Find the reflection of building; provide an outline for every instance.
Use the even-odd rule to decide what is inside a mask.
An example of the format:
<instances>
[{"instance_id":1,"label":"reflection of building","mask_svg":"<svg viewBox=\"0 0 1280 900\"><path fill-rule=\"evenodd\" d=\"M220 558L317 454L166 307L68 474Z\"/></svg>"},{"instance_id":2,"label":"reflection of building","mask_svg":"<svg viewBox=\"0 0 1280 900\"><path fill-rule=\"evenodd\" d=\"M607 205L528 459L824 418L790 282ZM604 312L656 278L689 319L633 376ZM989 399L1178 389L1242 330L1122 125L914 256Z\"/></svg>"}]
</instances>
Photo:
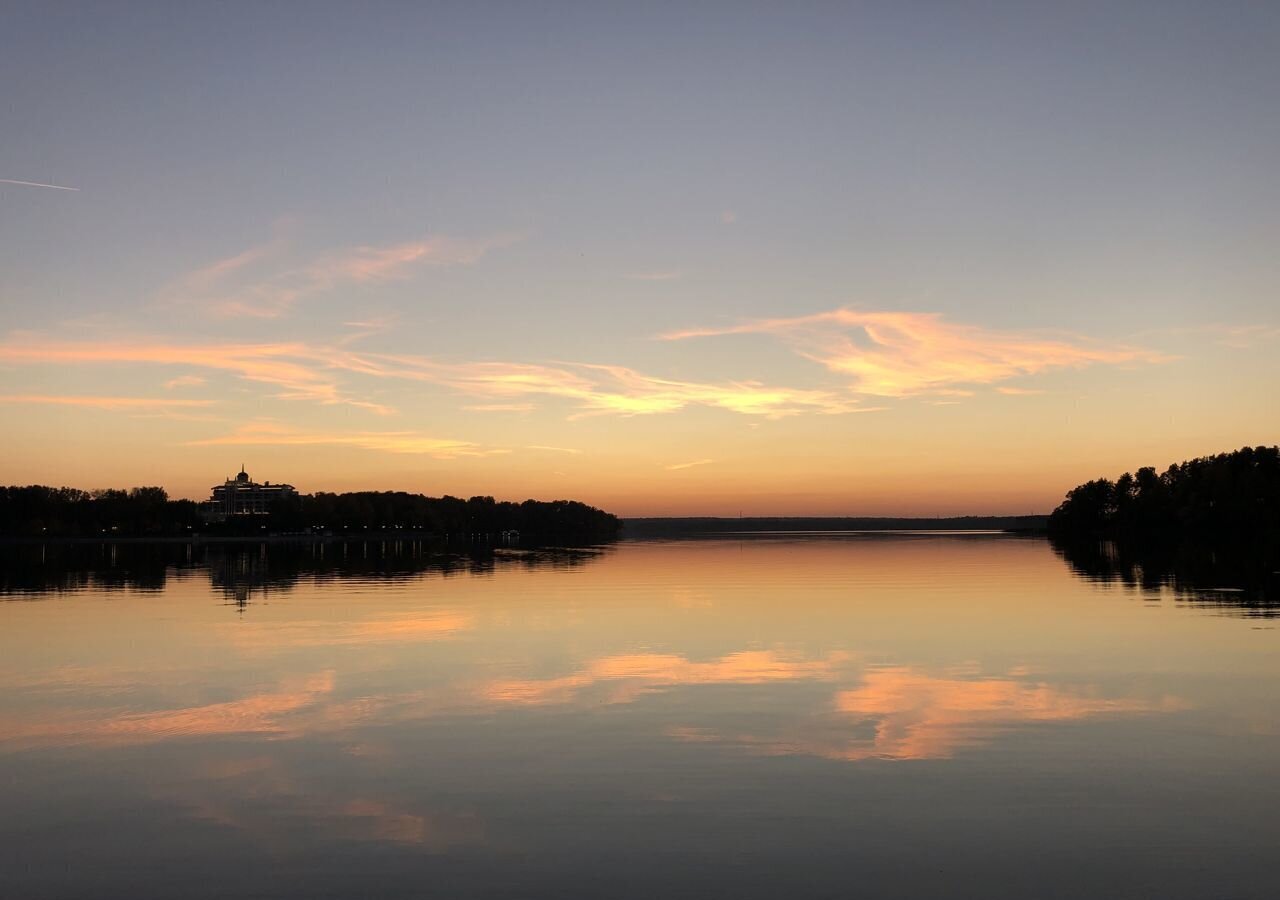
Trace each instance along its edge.
<instances>
[{"instance_id":1,"label":"reflection of building","mask_svg":"<svg viewBox=\"0 0 1280 900\"><path fill-rule=\"evenodd\" d=\"M210 499L201 504L201 515L207 522L221 522L238 517L247 517L268 514L275 500L297 497L297 491L292 485L284 484L258 483L251 481L243 467L234 478L212 488Z\"/></svg>"},{"instance_id":2,"label":"reflection of building","mask_svg":"<svg viewBox=\"0 0 1280 900\"><path fill-rule=\"evenodd\" d=\"M289 570L273 573L268 561L266 544L261 544L254 550L210 548L205 560L208 570L211 586L222 591L227 600L243 610L257 594L260 599L266 599L271 592L290 591L298 579L298 571Z\"/></svg>"}]
</instances>

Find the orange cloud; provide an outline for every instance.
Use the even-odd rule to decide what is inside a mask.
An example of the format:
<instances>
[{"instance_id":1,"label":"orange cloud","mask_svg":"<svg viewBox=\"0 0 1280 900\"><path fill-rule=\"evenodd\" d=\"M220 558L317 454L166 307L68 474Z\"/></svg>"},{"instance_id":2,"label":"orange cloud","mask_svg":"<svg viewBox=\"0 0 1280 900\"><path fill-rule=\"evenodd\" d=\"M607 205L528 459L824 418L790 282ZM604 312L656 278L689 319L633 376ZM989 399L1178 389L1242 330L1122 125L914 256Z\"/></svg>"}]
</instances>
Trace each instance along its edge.
<instances>
[{"instance_id":1,"label":"orange cloud","mask_svg":"<svg viewBox=\"0 0 1280 900\"><path fill-rule=\"evenodd\" d=\"M552 365L498 362L444 362L421 356L354 352L342 347L297 342L193 344L147 339L85 342L43 341L32 335L20 335L0 345L0 362L27 364L149 364L200 368L231 373L241 378L278 387L276 398L358 406L383 414L393 411L381 403L356 398L334 373L371 378L430 382L469 395L511 400L540 396L565 399L577 403L577 416L608 414L635 415L673 412L693 406L713 407L748 415L776 418L808 411L823 413L874 412L882 407L860 407L855 400L830 391L771 387L755 382L700 383L653 377L622 366L567 363ZM471 408L517 410L528 408L524 403L508 402Z\"/></svg>"},{"instance_id":2,"label":"orange cloud","mask_svg":"<svg viewBox=\"0 0 1280 900\"><path fill-rule=\"evenodd\" d=\"M194 387L201 386L207 383L206 379L200 376L190 375L185 375L170 379L163 384L166 389L172 389L182 387Z\"/></svg>"},{"instance_id":3,"label":"orange cloud","mask_svg":"<svg viewBox=\"0 0 1280 900\"><path fill-rule=\"evenodd\" d=\"M349 397L324 369L328 359L328 350L298 342L249 344L229 343L212 344L172 343L151 339L94 341L90 342L44 341L30 335L21 335L0 345L0 362L23 364L145 364L204 369L228 372L246 380L268 384L280 388L279 398L314 401L324 404L348 404L383 413L390 412L386 406Z\"/></svg>"},{"instance_id":4,"label":"orange cloud","mask_svg":"<svg viewBox=\"0 0 1280 900\"><path fill-rule=\"evenodd\" d=\"M187 442L187 446L249 446L256 445L279 446L305 446L312 445L353 446L363 449L403 454L420 454L439 459L452 459L465 456L484 456L510 453L510 449L486 448L472 442L431 437L410 431L367 432L357 431L325 432L303 431L269 422L250 422L237 427L232 433L218 437Z\"/></svg>"},{"instance_id":5,"label":"orange cloud","mask_svg":"<svg viewBox=\"0 0 1280 900\"><path fill-rule=\"evenodd\" d=\"M179 400L175 399L110 396L76 395L0 395L0 403L11 404L55 405L85 407L112 411L125 410L163 410L177 408L206 407L212 405L213 401L205 400Z\"/></svg>"},{"instance_id":6,"label":"orange cloud","mask_svg":"<svg viewBox=\"0 0 1280 900\"><path fill-rule=\"evenodd\" d=\"M851 388L858 393L891 397L943 393L965 385L983 385L1058 369L1100 364L1157 363L1169 358L1144 348L1096 343L1077 338L1047 337L946 322L939 314L910 312L870 312L844 308L808 316L765 320L730 327L683 330L662 335L665 340L676 340L717 335L764 334L780 337L802 355L852 379Z\"/></svg>"},{"instance_id":7,"label":"orange cloud","mask_svg":"<svg viewBox=\"0 0 1280 900\"><path fill-rule=\"evenodd\" d=\"M449 363L418 356L345 352L336 357L332 364L350 371L380 377L399 378L436 383L467 394L505 398L542 395L577 401L581 415L608 414L637 415L673 412L692 406L706 406L774 418L806 411L836 413L873 411L831 391L770 387L754 381L715 384L674 380L646 375L624 366L572 363L553 365L495 362Z\"/></svg>"}]
</instances>

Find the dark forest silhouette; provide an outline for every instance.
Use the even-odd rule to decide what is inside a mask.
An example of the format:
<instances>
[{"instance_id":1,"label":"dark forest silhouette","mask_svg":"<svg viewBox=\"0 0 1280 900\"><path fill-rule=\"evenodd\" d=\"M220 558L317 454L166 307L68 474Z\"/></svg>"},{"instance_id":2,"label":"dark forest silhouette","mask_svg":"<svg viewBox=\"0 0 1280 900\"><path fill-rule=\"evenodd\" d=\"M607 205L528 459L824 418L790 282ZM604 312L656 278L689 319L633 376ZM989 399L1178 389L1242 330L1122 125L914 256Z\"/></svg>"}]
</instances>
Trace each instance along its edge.
<instances>
[{"instance_id":1,"label":"dark forest silhouette","mask_svg":"<svg viewBox=\"0 0 1280 900\"><path fill-rule=\"evenodd\" d=\"M621 526L616 516L580 502L567 500L510 502L483 495L464 500L449 496L437 498L403 492L316 493L278 499L267 515L237 516L219 524L202 521L198 504L188 500L170 500L160 487L90 491L42 486L0 486L0 535L11 537L95 537L110 536L154 537L259 535L263 533L312 533L359 534L391 530L420 532L444 537L456 535L478 536L517 532L527 541L597 542L615 539Z\"/></svg>"},{"instance_id":2,"label":"dark forest silhouette","mask_svg":"<svg viewBox=\"0 0 1280 900\"><path fill-rule=\"evenodd\" d=\"M1167 586L1206 605L1228 605L1251 609L1258 615L1273 615L1280 600L1280 487L1280 449L1258 446L1174 464L1161 474L1149 466L1112 480L1097 479L1073 488L1049 519L1049 532L1055 549L1080 576L1144 590Z\"/></svg>"},{"instance_id":3,"label":"dark forest silhouette","mask_svg":"<svg viewBox=\"0 0 1280 900\"><path fill-rule=\"evenodd\" d=\"M1148 466L1122 475L1113 482L1105 478L1090 481L1071 490L1049 518L1049 533L1064 537L1097 537L1155 539L1183 536L1218 538L1228 535L1243 535L1253 539L1274 540L1280 533L1280 448L1259 446L1173 464L1163 474Z\"/></svg>"}]
</instances>

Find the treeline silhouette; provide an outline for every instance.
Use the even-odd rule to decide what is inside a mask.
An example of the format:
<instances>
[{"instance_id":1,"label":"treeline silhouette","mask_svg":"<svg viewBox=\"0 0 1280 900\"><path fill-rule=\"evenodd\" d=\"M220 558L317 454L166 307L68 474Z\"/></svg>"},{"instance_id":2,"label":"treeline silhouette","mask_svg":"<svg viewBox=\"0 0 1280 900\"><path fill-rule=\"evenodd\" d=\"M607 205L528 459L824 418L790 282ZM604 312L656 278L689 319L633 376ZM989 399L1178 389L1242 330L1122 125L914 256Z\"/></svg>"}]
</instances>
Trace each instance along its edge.
<instances>
[{"instance_id":1,"label":"treeline silhouette","mask_svg":"<svg viewBox=\"0 0 1280 900\"><path fill-rule=\"evenodd\" d=\"M441 536L483 536L518 531L523 541L605 542L616 538L621 526L616 516L580 502L567 500L508 502L481 495L465 500L449 496L436 498L402 492L319 493L279 499L267 515L236 517L218 524L202 521L198 504L188 500L170 500L162 487L91 491L38 486L0 486L0 535L11 537L88 537L117 536L144 537L260 535L264 533L307 533L362 534L372 531L415 531Z\"/></svg>"},{"instance_id":2,"label":"treeline silhouette","mask_svg":"<svg viewBox=\"0 0 1280 900\"><path fill-rule=\"evenodd\" d=\"M1197 603L1241 610L1252 615L1274 615L1280 598L1280 448L1259 446L1173 464L1163 474L1148 466L1114 480L1097 479L1073 488L1049 518L1049 532L1055 549L1078 574L1099 582L1117 582L1131 589L1147 591L1166 586Z\"/></svg>"},{"instance_id":3,"label":"treeline silhouette","mask_svg":"<svg viewBox=\"0 0 1280 900\"><path fill-rule=\"evenodd\" d=\"M396 528L428 532L443 535L495 535L510 530L538 540L610 541L617 537L621 526L620 520L612 514L578 501L564 500L546 501L526 500L522 502L496 501L492 496L475 496L465 500L450 496L436 498L404 492L359 492L338 494L322 492L279 501L270 513L281 530L293 530L306 528L331 530L338 533Z\"/></svg>"},{"instance_id":4,"label":"treeline silhouette","mask_svg":"<svg viewBox=\"0 0 1280 900\"><path fill-rule=\"evenodd\" d=\"M144 536L162 536L183 534L200 525L198 504L188 500L170 500L162 487L139 487L126 490L113 489L88 491L73 488L33 485L0 487L0 534L7 536L100 536L105 533Z\"/></svg>"},{"instance_id":5,"label":"treeline silhouette","mask_svg":"<svg viewBox=\"0 0 1280 900\"><path fill-rule=\"evenodd\" d=\"M1049 533L1062 537L1095 537L1161 539L1188 536L1221 538L1229 534L1270 541L1280 536L1280 448L1261 446L1176 463L1160 474L1152 466L1125 473L1114 481L1102 478L1074 487L1049 517Z\"/></svg>"}]
</instances>

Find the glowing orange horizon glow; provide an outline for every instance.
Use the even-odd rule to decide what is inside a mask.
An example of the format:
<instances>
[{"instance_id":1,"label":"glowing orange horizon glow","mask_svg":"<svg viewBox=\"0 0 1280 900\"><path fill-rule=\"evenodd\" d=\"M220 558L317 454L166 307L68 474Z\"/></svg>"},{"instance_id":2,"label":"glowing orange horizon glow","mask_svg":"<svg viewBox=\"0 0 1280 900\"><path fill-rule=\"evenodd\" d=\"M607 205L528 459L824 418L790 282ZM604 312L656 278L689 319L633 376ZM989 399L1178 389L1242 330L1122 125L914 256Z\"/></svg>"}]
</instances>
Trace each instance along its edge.
<instances>
[{"instance_id":1,"label":"glowing orange horizon glow","mask_svg":"<svg viewBox=\"0 0 1280 900\"><path fill-rule=\"evenodd\" d=\"M60 484L89 488L161 482L173 496L204 500L211 473L226 468L224 448L253 448L254 469L311 490L394 490L513 499L578 499L623 515L938 515L1047 513L1081 481L1265 441L1247 393L1207 396L1185 355L1140 342L956 322L938 313L845 307L806 315L766 318L721 327L668 329L657 342L638 332L625 363L604 343L585 361L453 346L448 340L427 342L430 352L405 352L401 307L380 307L316 328L289 329L287 340L242 339L262 332L223 327L204 338L117 330L79 341L72 325L47 332L15 331L0 339L0 364L9 380L0 407L27 407L12 424L8 457L10 482ZM345 288L405 285L426 267L474 267L521 237L456 238L447 234L302 251L283 227L273 239L174 278L153 297L152 312L284 318L305 301L333 300ZM1257 352L1278 333L1273 325L1216 324L1194 332L1171 330L1154 343L1201 341L1183 349L1202 355L1211 347ZM1107 425L1136 411L1167 424L1119 431ZM781 350L762 357L746 336L775 340ZM1204 415L1188 415L1185 400L1199 389ZM575 455L573 467L549 457L549 447ZM691 339L719 337L713 355ZM680 282L657 269L652 284Z\"/></svg>"}]
</instances>

